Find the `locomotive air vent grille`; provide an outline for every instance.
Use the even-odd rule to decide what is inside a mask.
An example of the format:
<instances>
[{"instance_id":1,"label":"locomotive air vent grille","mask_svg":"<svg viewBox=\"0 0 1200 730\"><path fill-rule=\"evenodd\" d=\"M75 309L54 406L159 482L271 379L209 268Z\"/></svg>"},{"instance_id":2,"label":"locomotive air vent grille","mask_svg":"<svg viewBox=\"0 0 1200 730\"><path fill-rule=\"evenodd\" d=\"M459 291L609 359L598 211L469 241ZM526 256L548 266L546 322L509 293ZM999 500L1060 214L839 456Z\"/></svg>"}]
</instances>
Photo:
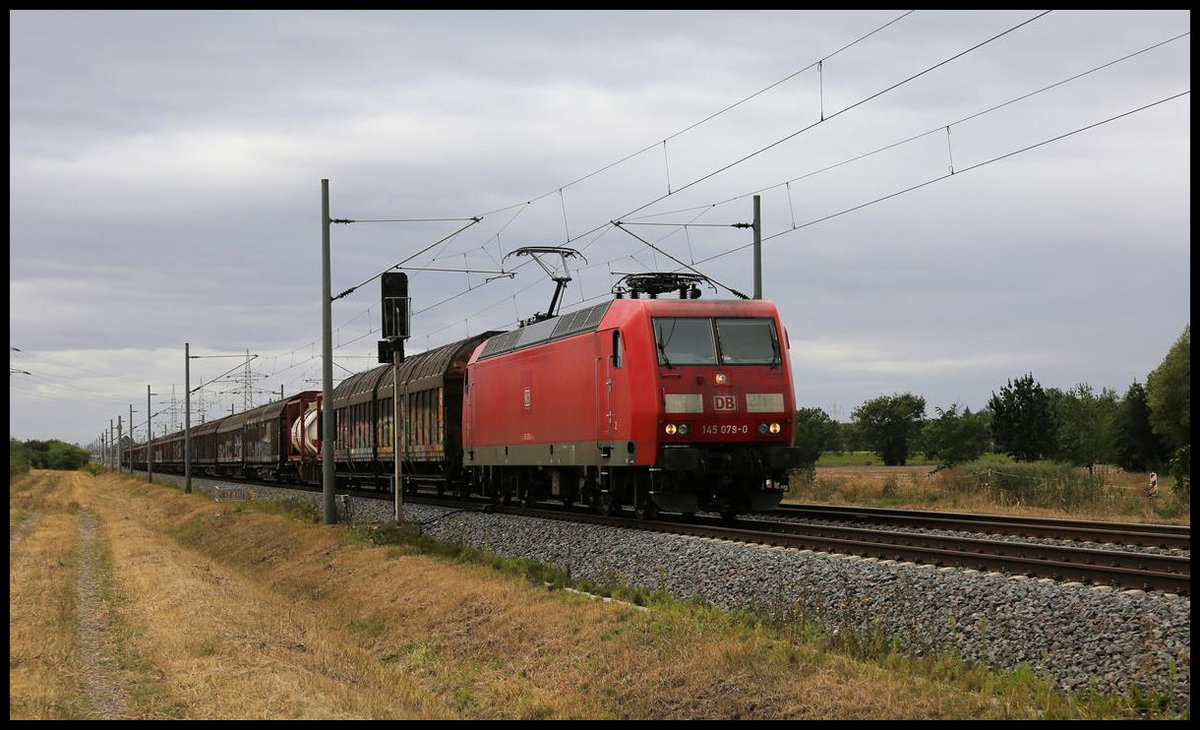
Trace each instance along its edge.
<instances>
[{"instance_id":1,"label":"locomotive air vent grille","mask_svg":"<svg viewBox=\"0 0 1200 730\"><path fill-rule=\"evenodd\" d=\"M488 340L478 359L484 359L503 354L510 351L585 332L596 330L608 309L610 301L602 304L543 321L509 332L494 337Z\"/></svg>"},{"instance_id":2,"label":"locomotive air vent grille","mask_svg":"<svg viewBox=\"0 0 1200 730\"><path fill-rule=\"evenodd\" d=\"M610 302L606 302L595 306L587 310L582 310L588 312L586 321L582 322L581 329L591 329L596 328L609 308Z\"/></svg>"},{"instance_id":3,"label":"locomotive air vent grille","mask_svg":"<svg viewBox=\"0 0 1200 730\"><path fill-rule=\"evenodd\" d=\"M520 334L520 330L516 330L496 336L490 339L479 357L488 357L512 349L513 345Z\"/></svg>"},{"instance_id":4,"label":"locomotive air vent grille","mask_svg":"<svg viewBox=\"0 0 1200 730\"><path fill-rule=\"evenodd\" d=\"M556 337L562 336L575 330L581 314L585 314L586 310L580 310L560 317L556 326L551 336Z\"/></svg>"}]
</instances>

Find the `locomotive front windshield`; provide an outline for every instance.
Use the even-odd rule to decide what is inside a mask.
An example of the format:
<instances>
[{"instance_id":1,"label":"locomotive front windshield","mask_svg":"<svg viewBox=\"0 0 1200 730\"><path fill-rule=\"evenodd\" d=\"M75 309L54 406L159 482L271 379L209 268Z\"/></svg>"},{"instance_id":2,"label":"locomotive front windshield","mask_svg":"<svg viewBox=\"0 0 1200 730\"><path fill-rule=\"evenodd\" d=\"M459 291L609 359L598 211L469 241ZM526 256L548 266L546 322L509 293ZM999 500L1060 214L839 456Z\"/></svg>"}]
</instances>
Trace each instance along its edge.
<instances>
[{"instance_id":1,"label":"locomotive front windshield","mask_svg":"<svg viewBox=\"0 0 1200 730\"><path fill-rule=\"evenodd\" d=\"M689 365L776 365L782 361L774 321L768 318L691 318L653 318L653 324L659 364L664 366Z\"/></svg>"}]
</instances>

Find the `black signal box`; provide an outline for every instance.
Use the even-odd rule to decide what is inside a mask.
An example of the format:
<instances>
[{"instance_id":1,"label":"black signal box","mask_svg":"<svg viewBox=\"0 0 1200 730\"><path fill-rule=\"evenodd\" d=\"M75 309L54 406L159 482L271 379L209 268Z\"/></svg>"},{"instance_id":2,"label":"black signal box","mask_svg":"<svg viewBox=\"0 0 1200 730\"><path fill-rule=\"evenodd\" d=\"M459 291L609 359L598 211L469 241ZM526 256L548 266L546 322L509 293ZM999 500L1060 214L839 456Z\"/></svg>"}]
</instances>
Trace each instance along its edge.
<instances>
[{"instance_id":1,"label":"black signal box","mask_svg":"<svg viewBox=\"0 0 1200 730\"><path fill-rule=\"evenodd\" d=\"M382 333L384 338L388 340L397 339L407 339L410 335L410 312L407 274L400 272L384 272L381 277L382 289Z\"/></svg>"}]
</instances>

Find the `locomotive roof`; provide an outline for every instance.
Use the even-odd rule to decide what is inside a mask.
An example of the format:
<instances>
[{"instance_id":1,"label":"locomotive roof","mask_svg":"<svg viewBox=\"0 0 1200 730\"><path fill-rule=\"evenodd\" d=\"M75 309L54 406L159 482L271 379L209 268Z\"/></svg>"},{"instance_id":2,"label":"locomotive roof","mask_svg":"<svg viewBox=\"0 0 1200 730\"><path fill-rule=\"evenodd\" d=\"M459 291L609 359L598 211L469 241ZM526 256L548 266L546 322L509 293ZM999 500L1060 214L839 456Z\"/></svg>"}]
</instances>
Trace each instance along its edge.
<instances>
[{"instance_id":1,"label":"locomotive roof","mask_svg":"<svg viewBox=\"0 0 1200 730\"><path fill-rule=\"evenodd\" d=\"M618 299L545 320L511 331L496 335L487 341L476 360L483 360L524 348L587 332L596 331L611 307L632 308L647 311L653 316L680 316L685 312L694 316L718 316L740 310L748 310L760 317L774 310L774 304L765 300L687 300L664 297L640 299Z\"/></svg>"},{"instance_id":2,"label":"locomotive roof","mask_svg":"<svg viewBox=\"0 0 1200 730\"><path fill-rule=\"evenodd\" d=\"M534 324L495 336L489 339L479 356L480 360L523 348L573 335L596 330L613 302L609 301L601 304L556 317L540 321Z\"/></svg>"}]
</instances>

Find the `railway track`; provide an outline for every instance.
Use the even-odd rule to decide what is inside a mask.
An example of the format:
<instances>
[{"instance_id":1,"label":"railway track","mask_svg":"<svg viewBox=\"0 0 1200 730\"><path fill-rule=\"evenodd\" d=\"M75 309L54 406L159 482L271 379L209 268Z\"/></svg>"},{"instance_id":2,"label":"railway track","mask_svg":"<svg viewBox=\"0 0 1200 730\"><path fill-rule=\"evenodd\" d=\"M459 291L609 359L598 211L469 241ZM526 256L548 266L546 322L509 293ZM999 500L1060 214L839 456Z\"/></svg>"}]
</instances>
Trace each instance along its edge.
<instances>
[{"instance_id":1,"label":"railway track","mask_svg":"<svg viewBox=\"0 0 1200 730\"><path fill-rule=\"evenodd\" d=\"M940 529L1127 545L1144 546L1190 550L1190 526L1180 525L1121 523L1054 518L976 514L826 505L790 505L784 504L774 514L781 517L879 523L930 529Z\"/></svg>"},{"instance_id":2,"label":"railway track","mask_svg":"<svg viewBox=\"0 0 1200 730\"><path fill-rule=\"evenodd\" d=\"M1164 525L1140 525L986 515L935 513L874 508L820 507L785 508L781 513L791 516L818 516L822 519L896 524L902 528L935 528L969 532L1046 537L1087 542L1080 545L1059 545L853 526L745 519L732 524L715 518L641 519L625 514L603 516L582 508L501 505L421 494L404 496L405 502L571 521L858 556L1057 580L1190 595L1190 557L1117 549L1099 549L1089 546L1097 541L1127 545L1169 545L1190 549L1190 528ZM391 494L338 490L340 494L391 501ZM262 486L305 489L301 487L266 483Z\"/></svg>"},{"instance_id":3,"label":"railway track","mask_svg":"<svg viewBox=\"0 0 1200 730\"><path fill-rule=\"evenodd\" d=\"M1079 547L1073 547L863 528L806 525L745 519L732 526L717 520L643 520L622 516L603 517L589 513L507 506L493 508L504 513L618 526L711 538L925 564L970 569L1031 577L1109 586L1120 589L1151 590L1190 595L1190 557Z\"/></svg>"}]
</instances>

